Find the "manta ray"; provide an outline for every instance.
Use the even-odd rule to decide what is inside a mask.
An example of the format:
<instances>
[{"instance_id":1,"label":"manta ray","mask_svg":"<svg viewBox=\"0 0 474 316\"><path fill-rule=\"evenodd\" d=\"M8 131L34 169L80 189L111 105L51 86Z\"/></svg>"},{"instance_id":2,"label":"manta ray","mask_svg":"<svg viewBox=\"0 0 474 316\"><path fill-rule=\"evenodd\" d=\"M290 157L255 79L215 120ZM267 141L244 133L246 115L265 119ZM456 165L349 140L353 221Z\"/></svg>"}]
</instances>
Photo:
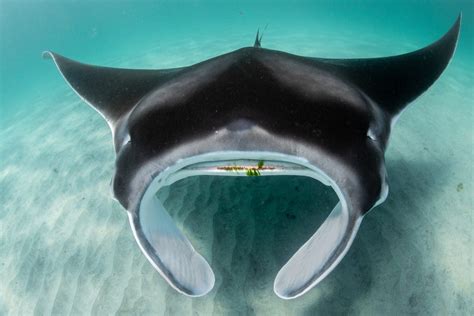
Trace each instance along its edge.
<instances>
[{"instance_id":1,"label":"manta ray","mask_svg":"<svg viewBox=\"0 0 474 316\"><path fill-rule=\"evenodd\" d=\"M188 296L203 296L212 290L215 280L213 269L176 225L156 194L159 189L186 177L201 175L226 176L267 176L290 175L310 177L332 187L340 200L328 217L307 242L302 245L276 275L273 288L276 295L284 299L296 298L314 287L334 269L350 248L362 220L367 213L386 199L388 188L384 156L392 128L405 107L433 84L447 66L455 50L459 34L461 15L449 31L437 41L426 47L406 54L384 58L338 59L304 57L280 51L262 48L259 32L253 46L239 49L190 66L170 69L120 69L83 64L47 50L43 56L52 58L63 77L74 91L103 117L111 129L116 156L114 177L112 183L114 196L127 212L133 234L142 252L153 266L174 289Z\"/></svg>"}]
</instances>

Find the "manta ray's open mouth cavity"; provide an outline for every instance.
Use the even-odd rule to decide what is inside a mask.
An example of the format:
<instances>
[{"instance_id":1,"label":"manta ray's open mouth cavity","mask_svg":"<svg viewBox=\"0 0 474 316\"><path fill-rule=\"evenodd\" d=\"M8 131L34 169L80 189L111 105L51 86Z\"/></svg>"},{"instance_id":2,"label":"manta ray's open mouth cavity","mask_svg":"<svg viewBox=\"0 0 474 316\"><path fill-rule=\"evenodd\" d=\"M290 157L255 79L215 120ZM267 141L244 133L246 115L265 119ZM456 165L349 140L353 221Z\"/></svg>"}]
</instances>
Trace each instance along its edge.
<instances>
[{"instance_id":1,"label":"manta ray's open mouth cavity","mask_svg":"<svg viewBox=\"0 0 474 316\"><path fill-rule=\"evenodd\" d=\"M300 176L309 177L333 188L340 200L327 219L307 242L301 247L281 269L277 275L274 284L274 292L282 298L289 299L301 295L314 286L330 272L346 252L358 228L359 218L350 215L341 191L327 175L301 158L282 154L258 152L227 152L193 157L181 160L175 165L158 174L147 188L141 200L139 210L136 215L129 214L131 225L141 249L152 264L175 289L188 296L201 296L206 294L213 288L215 280L214 274L209 264L194 248L188 239L178 228L156 194L162 188L188 177L204 175L219 176Z\"/></svg>"}]
</instances>

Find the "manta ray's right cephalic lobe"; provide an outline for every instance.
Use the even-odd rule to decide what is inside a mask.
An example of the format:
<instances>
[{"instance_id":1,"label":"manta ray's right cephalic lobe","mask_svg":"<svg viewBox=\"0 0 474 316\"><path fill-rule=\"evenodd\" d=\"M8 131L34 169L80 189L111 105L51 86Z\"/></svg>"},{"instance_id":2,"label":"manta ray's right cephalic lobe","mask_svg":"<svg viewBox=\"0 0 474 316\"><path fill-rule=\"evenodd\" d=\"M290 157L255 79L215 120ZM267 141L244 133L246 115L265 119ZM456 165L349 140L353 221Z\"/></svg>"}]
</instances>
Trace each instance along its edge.
<instances>
[{"instance_id":1,"label":"manta ray's right cephalic lobe","mask_svg":"<svg viewBox=\"0 0 474 316\"><path fill-rule=\"evenodd\" d=\"M113 182L114 195L127 211L134 236L140 248L150 262L172 287L188 296L201 296L213 289L215 277L210 266L176 225L155 194L160 188L186 177L203 174L220 176L263 175L297 175L311 177L333 187L340 200L328 218L280 270L274 282L274 292L283 299L297 298L313 287L332 271L349 249L364 215L371 209L385 200L388 191L384 158L390 132L396 120L404 108L433 84L447 66L455 50L460 27L460 17L442 38L425 48L399 56L363 59L327 59L303 57L261 47L261 37L257 36L254 47L247 47L186 67L162 70L144 70L109 68L83 64L51 52L44 53L53 59L61 73L74 91L105 118L112 131L116 157L116 170Z\"/></svg>"}]
</instances>

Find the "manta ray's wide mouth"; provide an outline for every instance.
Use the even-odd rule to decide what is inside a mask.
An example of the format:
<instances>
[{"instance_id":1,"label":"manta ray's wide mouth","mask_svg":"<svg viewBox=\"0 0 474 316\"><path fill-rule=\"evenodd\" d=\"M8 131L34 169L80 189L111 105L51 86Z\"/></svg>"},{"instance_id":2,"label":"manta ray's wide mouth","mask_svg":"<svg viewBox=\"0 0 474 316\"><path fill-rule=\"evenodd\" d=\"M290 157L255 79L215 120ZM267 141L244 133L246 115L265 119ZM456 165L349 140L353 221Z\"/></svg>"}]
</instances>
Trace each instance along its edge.
<instances>
[{"instance_id":1,"label":"manta ray's wide mouth","mask_svg":"<svg viewBox=\"0 0 474 316\"><path fill-rule=\"evenodd\" d=\"M173 288L188 296L201 296L206 294L213 288L215 280L214 274L209 264L194 248L191 243L178 228L156 194L162 188L188 177L204 175L219 176L301 176L313 178L324 184L332 187L340 200L327 219L310 239L301 247L281 269L275 278L274 291L280 297L286 299L298 297L319 283L338 263L349 247L359 225L360 217L350 215L344 196L332 179L319 169L300 157L268 152L223 152L196 156L180 160L176 164L157 174L145 191L136 213L129 213L130 222L136 239L142 251L150 262Z\"/></svg>"}]
</instances>

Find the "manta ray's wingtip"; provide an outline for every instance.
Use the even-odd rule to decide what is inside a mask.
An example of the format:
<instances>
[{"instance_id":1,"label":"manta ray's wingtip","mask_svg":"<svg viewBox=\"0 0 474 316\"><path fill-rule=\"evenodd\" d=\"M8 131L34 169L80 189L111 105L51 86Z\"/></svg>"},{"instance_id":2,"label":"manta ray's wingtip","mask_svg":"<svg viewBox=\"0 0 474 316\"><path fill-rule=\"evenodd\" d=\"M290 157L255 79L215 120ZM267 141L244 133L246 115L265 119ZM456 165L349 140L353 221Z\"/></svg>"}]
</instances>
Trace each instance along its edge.
<instances>
[{"instance_id":1,"label":"manta ray's wingtip","mask_svg":"<svg viewBox=\"0 0 474 316\"><path fill-rule=\"evenodd\" d=\"M462 20L462 11L460 11L458 15L458 17L456 21L457 24L460 24Z\"/></svg>"},{"instance_id":2,"label":"manta ray's wingtip","mask_svg":"<svg viewBox=\"0 0 474 316\"><path fill-rule=\"evenodd\" d=\"M58 59L66 59L65 57L53 51L49 50L46 50L42 52L41 55L43 59L51 59L56 63Z\"/></svg>"},{"instance_id":3,"label":"manta ray's wingtip","mask_svg":"<svg viewBox=\"0 0 474 316\"><path fill-rule=\"evenodd\" d=\"M435 45L441 43L445 43L446 46L451 47L451 53L450 57L455 54L454 53L458 43L462 20L462 12L459 12L459 13L455 21L451 27L439 40L431 45Z\"/></svg>"},{"instance_id":4,"label":"manta ray's wingtip","mask_svg":"<svg viewBox=\"0 0 474 316\"><path fill-rule=\"evenodd\" d=\"M462 20L462 12L459 12L458 16L456 20L448 33L454 33L456 36L456 40L458 39L460 31Z\"/></svg>"},{"instance_id":5,"label":"manta ray's wingtip","mask_svg":"<svg viewBox=\"0 0 474 316\"><path fill-rule=\"evenodd\" d=\"M456 45L459 39L460 30L462 21L462 12L459 12L458 16L451 29L451 31L455 32L456 36ZM453 53L454 55L454 52Z\"/></svg>"},{"instance_id":6,"label":"manta ray's wingtip","mask_svg":"<svg viewBox=\"0 0 474 316\"><path fill-rule=\"evenodd\" d=\"M445 69L452 60L458 45L461 27L462 19L462 12L459 13L455 21L448 31L439 39L435 42L425 48L425 49L432 50L436 51L437 50L442 53L444 50L445 59L441 73ZM441 74L439 72L438 76ZM437 77L434 78L437 79Z\"/></svg>"},{"instance_id":7,"label":"manta ray's wingtip","mask_svg":"<svg viewBox=\"0 0 474 316\"><path fill-rule=\"evenodd\" d=\"M51 51L45 50L47 51L43 51L41 55L43 59L54 59L54 53Z\"/></svg>"}]
</instances>

